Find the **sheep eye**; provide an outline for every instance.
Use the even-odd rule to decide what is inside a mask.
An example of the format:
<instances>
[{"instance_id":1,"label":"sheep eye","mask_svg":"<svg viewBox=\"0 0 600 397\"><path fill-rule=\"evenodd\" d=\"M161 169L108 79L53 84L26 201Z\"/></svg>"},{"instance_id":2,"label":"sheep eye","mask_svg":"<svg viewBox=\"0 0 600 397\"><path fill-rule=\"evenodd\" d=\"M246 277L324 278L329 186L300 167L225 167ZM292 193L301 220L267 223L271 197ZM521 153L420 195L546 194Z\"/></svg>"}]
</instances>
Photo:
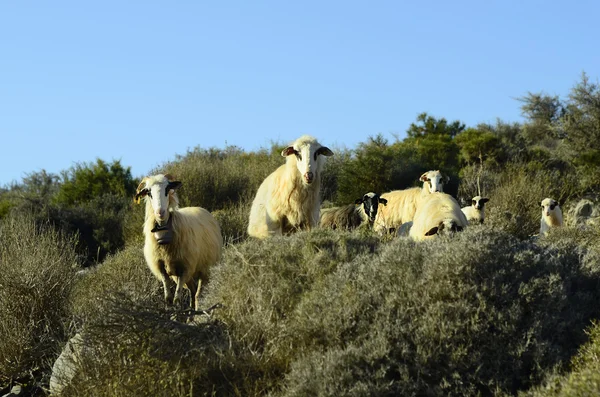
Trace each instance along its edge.
<instances>
[{"instance_id":1,"label":"sheep eye","mask_svg":"<svg viewBox=\"0 0 600 397\"><path fill-rule=\"evenodd\" d=\"M554 210L555 206L555 204L551 204L553 205L550 205L550 209L553 210Z\"/></svg>"},{"instance_id":2,"label":"sheep eye","mask_svg":"<svg viewBox=\"0 0 600 397\"><path fill-rule=\"evenodd\" d=\"M148 189L147 195L151 198L152 198L152 195L150 191Z\"/></svg>"},{"instance_id":3,"label":"sheep eye","mask_svg":"<svg viewBox=\"0 0 600 397\"><path fill-rule=\"evenodd\" d=\"M301 152L295 151L295 154L298 160L302 161L302 157L300 153Z\"/></svg>"},{"instance_id":4,"label":"sheep eye","mask_svg":"<svg viewBox=\"0 0 600 397\"><path fill-rule=\"evenodd\" d=\"M168 185L165 189L165 196L168 196L169 189Z\"/></svg>"}]
</instances>

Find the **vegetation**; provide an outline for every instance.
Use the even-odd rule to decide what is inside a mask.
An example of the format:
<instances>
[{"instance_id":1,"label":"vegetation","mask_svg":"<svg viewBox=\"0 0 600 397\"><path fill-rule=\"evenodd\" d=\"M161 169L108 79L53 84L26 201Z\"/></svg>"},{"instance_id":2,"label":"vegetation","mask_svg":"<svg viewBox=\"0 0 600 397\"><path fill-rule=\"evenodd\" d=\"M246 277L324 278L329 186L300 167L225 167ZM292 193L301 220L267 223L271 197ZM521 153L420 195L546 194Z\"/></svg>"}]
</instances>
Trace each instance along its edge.
<instances>
[{"instance_id":1,"label":"vegetation","mask_svg":"<svg viewBox=\"0 0 600 397\"><path fill-rule=\"evenodd\" d=\"M369 191L381 192L418 185L418 176L430 169L438 169L452 177L447 190L465 204L480 193L489 197L485 225L473 225L455 236L417 244L405 238L381 237L364 228L352 232L317 230L261 241L248 239L246 228L251 202L261 181L285 160L279 155L283 143L249 153L237 147L194 149L147 173L168 172L184 182L179 194L182 207L199 205L211 210L221 225L226 243L223 259L213 270L202 296L202 306L211 309L188 324L176 320L179 314L163 304L162 286L147 269L142 252L143 207L132 204L132 196L142 175L135 177L119 161L79 164L57 176L43 171L30 174L19 183L0 189L0 395L17 382L31 395L46 395L52 365L69 339L79 331L85 342L75 376L63 391L64 396L201 396L405 395L410 396L554 396L595 395L600 389L599 363L600 345L600 222L557 230L542 238L538 236L541 199L550 196L560 201L565 215L581 197L599 201L600 177L597 170L600 147L600 89L584 74L566 99L531 92L519 99L526 122L469 125L423 113L408 128L406 138L392 141L376 134L352 149L332 148L336 154L326 162L322 197L327 206L347 204Z\"/></svg>"}]
</instances>

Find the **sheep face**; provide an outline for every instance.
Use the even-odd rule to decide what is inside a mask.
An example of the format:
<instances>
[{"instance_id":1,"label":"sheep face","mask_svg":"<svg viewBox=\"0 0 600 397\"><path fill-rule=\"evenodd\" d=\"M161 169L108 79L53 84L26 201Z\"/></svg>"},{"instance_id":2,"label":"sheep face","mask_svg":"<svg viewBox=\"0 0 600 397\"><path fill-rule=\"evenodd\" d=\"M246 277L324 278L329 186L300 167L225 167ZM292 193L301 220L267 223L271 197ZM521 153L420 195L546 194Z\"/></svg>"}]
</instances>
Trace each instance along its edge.
<instances>
[{"instance_id":1,"label":"sheep face","mask_svg":"<svg viewBox=\"0 0 600 397\"><path fill-rule=\"evenodd\" d=\"M175 193L173 192L182 185L180 181L170 181L170 175L164 175L161 174L145 178L138 187L136 196L138 198L147 196L151 204L156 223L160 226L164 226L169 218L169 208L170 196Z\"/></svg>"},{"instance_id":2,"label":"sheep face","mask_svg":"<svg viewBox=\"0 0 600 397\"><path fill-rule=\"evenodd\" d=\"M430 193L443 192L443 185L449 181L449 177L443 175L438 169L434 171L429 171L421 175L420 181L425 182L429 182L428 186Z\"/></svg>"},{"instance_id":3,"label":"sheep face","mask_svg":"<svg viewBox=\"0 0 600 397\"><path fill-rule=\"evenodd\" d=\"M329 148L322 146L312 137L304 136L299 139L291 146L284 149L281 154L283 157L294 156L295 160L296 166L301 176L301 179L304 185L309 185L319 178L319 174L323 166L323 161L321 156L332 156L333 152Z\"/></svg>"},{"instance_id":4,"label":"sheep face","mask_svg":"<svg viewBox=\"0 0 600 397\"><path fill-rule=\"evenodd\" d=\"M554 212L557 207L559 207L559 203L557 201L550 198L545 198L540 204L542 208L542 215L549 216L550 216L551 212Z\"/></svg>"},{"instance_id":5,"label":"sheep face","mask_svg":"<svg viewBox=\"0 0 600 397\"><path fill-rule=\"evenodd\" d=\"M476 196L472 198L472 204L471 202L472 207L476 209L477 210L483 210L484 208L485 202L486 204L489 200L490 199L486 197Z\"/></svg>"},{"instance_id":6,"label":"sheep face","mask_svg":"<svg viewBox=\"0 0 600 397\"><path fill-rule=\"evenodd\" d=\"M370 222L374 222L378 211L378 204L387 205L387 200L382 198L376 193L371 192L366 194L361 198L356 200L354 204L362 204L364 212L367 216Z\"/></svg>"},{"instance_id":7,"label":"sheep face","mask_svg":"<svg viewBox=\"0 0 600 397\"><path fill-rule=\"evenodd\" d=\"M449 219L439 222L438 226L434 227L424 234L427 236L432 236L438 234L438 235L443 234L450 234L462 231L464 228L456 224L456 221Z\"/></svg>"}]
</instances>

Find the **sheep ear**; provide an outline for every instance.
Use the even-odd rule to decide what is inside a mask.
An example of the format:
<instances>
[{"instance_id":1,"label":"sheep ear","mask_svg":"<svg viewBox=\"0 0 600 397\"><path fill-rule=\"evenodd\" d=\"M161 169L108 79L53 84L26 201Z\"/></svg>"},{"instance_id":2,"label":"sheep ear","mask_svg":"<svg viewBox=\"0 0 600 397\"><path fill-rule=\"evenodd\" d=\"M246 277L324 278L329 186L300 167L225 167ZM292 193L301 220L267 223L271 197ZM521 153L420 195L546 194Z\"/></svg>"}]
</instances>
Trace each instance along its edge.
<instances>
[{"instance_id":1,"label":"sheep ear","mask_svg":"<svg viewBox=\"0 0 600 397\"><path fill-rule=\"evenodd\" d=\"M355 200L355 204L362 204L363 202L363 198L360 198Z\"/></svg>"},{"instance_id":2,"label":"sheep ear","mask_svg":"<svg viewBox=\"0 0 600 397\"><path fill-rule=\"evenodd\" d=\"M489 201L489 198L485 197L479 200L481 201L481 202L485 204L486 203Z\"/></svg>"},{"instance_id":3,"label":"sheep ear","mask_svg":"<svg viewBox=\"0 0 600 397\"><path fill-rule=\"evenodd\" d=\"M334 153L327 147L323 146L319 148L316 153L321 155L328 156L333 156Z\"/></svg>"},{"instance_id":4,"label":"sheep ear","mask_svg":"<svg viewBox=\"0 0 600 397\"><path fill-rule=\"evenodd\" d=\"M178 181L170 181L168 185L167 186L168 190L175 190L182 186L182 182Z\"/></svg>"},{"instance_id":5,"label":"sheep ear","mask_svg":"<svg viewBox=\"0 0 600 397\"><path fill-rule=\"evenodd\" d=\"M426 231L425 236L431 236L437 234L438 230L438 226L434 227L427 232Z\"/></svg>"},{"instance_id":6,"label":"sheep ear","mask_svg":"<svg viewBox=\"0 0 600 397\"><path fill-rule=\"evenodd\" d=\"M148 189L145 186L147 178L146 177L142 179L136 190L136 194L134 197L134 202L138 204L140 203L141 198L145 197L148 193Z\"/></svg>"},{"instance_id":7,"label":"sheep ear","mask_svg":"<svg viewBox=\"0 0 600 397\"><path fill-rule=\"evenodd\" d=\"M424 182L429 181L428 176L427 178L427 173L423 173L420 178L420 181Z\"/></svg>"},{"instance_id":8,"label":"sheep ear","mask_svg":"<svg viewBox=\"0 0 600 397\"><path fill-rule=\"evenodd\" d=\"M146 177L144 177L138 186L136 190L136 193L139 193L145 188L146 182L149 179Z\"/></svg>"},{"instance_id":9,"label":"sheep ear","mask_svg":"<svg viewBox=\"0 0 600 397\"><path fill-rule=\"evenodd\" d=\"M281 155L281 156L286 157L290 155L295 153L295 148L294 150L293 146L290 146L282 150Z\"/></svg>"},{"instance_id":10,"label":"sheep ear","mask_svg":"<svg viewBox=\"0 0 600 397\"><path fill-rule=\"evenodd\" d=\"M134 197L134 201L136 204L140 204L141 199L147 195L148 193L148 189L142 189L141 191L137 192L135 196Z\"/></svg>"},{"instance_id":11,"label":"sheep ear","mask_svg":"<svg viewBox=\"0 0 600 397\"><path fill-rule=\"evenodd\" d=\"M384 198L379 198L379 203L383 204L385 207L387 204L388 200Z\"/></svg>"}]
</instances>

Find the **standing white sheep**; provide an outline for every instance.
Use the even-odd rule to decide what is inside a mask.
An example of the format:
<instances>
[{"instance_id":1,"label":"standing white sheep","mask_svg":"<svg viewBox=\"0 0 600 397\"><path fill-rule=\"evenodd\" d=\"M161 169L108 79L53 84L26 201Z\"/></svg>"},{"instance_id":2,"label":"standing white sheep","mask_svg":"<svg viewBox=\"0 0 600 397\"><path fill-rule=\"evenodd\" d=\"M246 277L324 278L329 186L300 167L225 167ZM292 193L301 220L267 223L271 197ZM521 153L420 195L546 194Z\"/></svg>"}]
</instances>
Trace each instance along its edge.
<instances>
[{"instance_id":1,"label":"standing white sheep","mask_svg":"<svg viewBox=\"0 0 600 397\"><path fill-rule=\"evenodd\" d=\"M431 238L438 234L461 231L469 224L457 201L450 195L443 193L436 193L422 198L415 214L412 226L409 231L409 235L414 241L419 241Z\"/></svg>"},{"instance_id":2,"label":"standing white sheep","mask_svg":"<svg viewBox=\"0 0 600 397\"><path fill-rule=\"evenodd\" d=\"M321 210L320 223L320 227L334 229L352 229L357 228L366 223L372 225L380 208L379 203L383 206L387 205L387 200L381 199L379 195L370 191L362 197L356 200L355 203L345 206L328 208Z\"/></svg>"},{"instance_id":3,"label":"standing white sheep","mask_svg":"<svg viewBox=\"0 0 600 397\"><path fill-rule=\"evenodd\" d=\"M282 157L286 157L286 163L282 165L265 179L260 186L252 204L249 220L248 231L249 236L260 238L287 233L300 229L310 229L315 227L319 220L320 193L321 175L324 164L323 156L332 156L333 152L328 148L322 145L313 137L304 134L281 152Z\"/></svg>"},{"instance_id":4,"label":"standing white sheep","mask_svg":"<svg viewBox=\"0 0 600 397\"><path fill-rule=\"evenodd\" d=\"M475 221L483 224L485 218L484 209L485 205L490 199L486 197L476 196L472 198L471 205L466 207L462 207L462 211L465 215L468 221Z\"/></svg>"},{"instance_id":5,"label":"standing white sheep","mask_svg":"<svg viewBox=\"0 0 600 397\"><path fill-rule=\"evenodd\" d=\"M206 209L199 207L178 208L178 198L175 191L182 183L178 181L173 181L171 176L160 174L144 178L137 188L136 201L145 197L146 204L143 230L145 235L144 255L148 266L154 275L163 282L165 301L169 304L180 304L183 285L190 290L194 309L198 310L201 286L208 281L210 268L220 259L223 241L219 224ZM173 298L173 284L177 284Z\"/></svg>"},{"instance_id":6,"label":"standing white sheep","mask_svg":"<svg viewBox=\"0 0 600 397\"><path fill-rule=\"evenodd\" d=\"M388 203L387 207L382 207L378 213L375 221L374 228L378 233L384 233L392 229L397 229L404 223L412 221L417 208L417 204L422 197L437 192L443 192L443 185L449 181L448 177L443 175L439 170L433 170L421 174L420 181L424 183L422 188L417 187L401 190L390 191L381 195L381 198L386 199Z\"/></svg>"},{"instance_id":7,"label":"standing white sheep","mask_svg":"<svg viewBox=\"0 0 600 397\"><path fill-rule=\"evenodd\" d=\"M563 226L563 218L561 209L558 202L551 198L545 198L540 204L542 208L542 213L540 225L540 236L547 235L549 229Z\"/></svg>"}]
</instances>

